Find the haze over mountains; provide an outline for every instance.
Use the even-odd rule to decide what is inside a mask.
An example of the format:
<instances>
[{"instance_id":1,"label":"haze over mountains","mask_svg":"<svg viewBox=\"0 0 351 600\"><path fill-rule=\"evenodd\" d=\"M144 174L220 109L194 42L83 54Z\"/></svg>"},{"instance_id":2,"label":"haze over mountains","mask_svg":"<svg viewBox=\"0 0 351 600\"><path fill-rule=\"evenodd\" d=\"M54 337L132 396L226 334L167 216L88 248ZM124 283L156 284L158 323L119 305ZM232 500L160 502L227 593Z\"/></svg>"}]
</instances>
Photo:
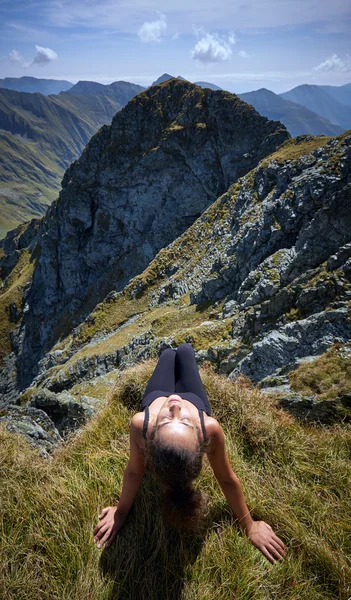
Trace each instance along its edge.
<instances>
[{"instance_id":1,"label":"haze over mountains","mask_svg":"<svg viewBox=\"0 0 351 600\"><path fill-rule=\"evenodd\" d=\"M91 137L102 125L110 123L112 118L132 97L146 89L141 86L119 80L107 86L96 82L80 81L74 85L69 82L22 77L0 79L0 176L0 236L24 221L44 214L48 206L58 194L64 170L77 158ZM310 133L316 135L338 135L351 127L350 83L340 87L303 85L282 94L276 94L264 88L238 95L241 99L250 104L262 115L269 119L278 120L285 125L292 136ZM218 86L205 82L196 82L199 87L220 90ZM171 78L166 72L151 85L156 85Z\"/></svg>"}]
</instances>

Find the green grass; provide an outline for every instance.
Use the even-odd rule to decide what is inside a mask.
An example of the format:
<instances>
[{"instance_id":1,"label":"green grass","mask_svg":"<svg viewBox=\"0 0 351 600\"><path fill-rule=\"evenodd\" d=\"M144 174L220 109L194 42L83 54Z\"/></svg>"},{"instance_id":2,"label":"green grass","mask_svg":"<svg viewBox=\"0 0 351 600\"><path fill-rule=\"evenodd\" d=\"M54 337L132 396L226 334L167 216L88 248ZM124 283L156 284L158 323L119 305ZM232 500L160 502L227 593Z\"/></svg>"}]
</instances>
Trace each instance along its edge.
<instances>
[{"instance_id":1,"label":"green grass","mask_svg":"<svg viewBox=\"0 0 351 600\"><path fill-rule=\"evenodd\" d=\"M31 279L34 269L35 261L31 259L29 250L26 248L21 251L18 262L12 271L10 275L6 278L0 291L0 337L2 341L0 351L0 365L2 364L3 358L11 352L10 332L15 329L16 323L10 322L10 304L16 304L18 311L21 312L22 308L22 301L23 289L26 283Z\"/></svg>"},{"instance_id":2,"label":"green grass","mask_svg":"<svg viewBox=\"0 0 351 600\"><path fill-rule=\"evenodd\" d=\"M280 164L284 164L284 162L294 160L299 160L302 156L310 153L325 145L328 142L333 139L334 136L329 136L317 137L317 136L310 139L303 139L298 143L295 138L286 140L278 149L278 150L262 160L259 165L262 169L267 167L272 160L276 160ZM340 135L337 138L341 144L345 136Z\"/></svg>"},{"instance_id":3,"label":"green grass","mask_svg":"<svg viewBox=\"0 0 351 600\"><path fill-rule=\"evenodd\" d=\"M311 362L302 364L288 375L290 384L293 390L299 392L304 395L315 395L318 400L323 400L334 399L345 394L351 394L351 356L344 353L342 344L334 344L329 350Z\"/></svg>"},{"instance_id":4,"label":"green grass","mask_svg":"<svg viewBox=\"0 0 351 600\"><path fill-rule=\"evenodd\" d=\"M124 371L108 394L101 410L47 462L38 455L20 435L8 432L0 423L1 570L0 575L0 597L9 600L124 599L235 600L347 600L351 594L350 483L350 426L326 428L300 424L282 410L275 407L275 400L262 395L244 379L230 381L208 367L199 370L212 405L212 413L223 426L230 463L241 482L247 504L254 519L264 519L289 548L285 560L272 565L264 556L240 531L206 458L197 484L208 497L208 515L199 531L191 533L165 527L160 517L158 488L147 471L125 525L110 548L100 553L93 542L93 532L101 508L117 503L129 454L129 420L137 410L143 391L156 363L149 359Z\"/></svg>"}]
</instances>

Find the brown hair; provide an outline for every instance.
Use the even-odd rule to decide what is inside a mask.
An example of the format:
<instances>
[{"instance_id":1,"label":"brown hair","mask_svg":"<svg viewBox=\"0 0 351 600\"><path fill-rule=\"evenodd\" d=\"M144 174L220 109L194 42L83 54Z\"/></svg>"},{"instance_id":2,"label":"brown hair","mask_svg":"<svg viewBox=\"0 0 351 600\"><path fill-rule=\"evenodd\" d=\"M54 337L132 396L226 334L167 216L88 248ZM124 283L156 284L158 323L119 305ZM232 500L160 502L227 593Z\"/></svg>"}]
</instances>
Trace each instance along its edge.
<instances>
[{"instance_id":1,"label":"brown hair","mask_svg":"<svg viewBox=\"0 0 351 600\"><path fill-rule=\"evenodd\" d=\"M177 446L156 437L157 427L155 424L147 437L145 457L147 465L160 484L164 493L161 503L161 511L164 522L169 525L189 529L196 529L205 516L207 504L205 495L199 490L193 487L192 482L197 478L201 471L203 454L209 445L209 440L200 440L199 431L197 427L197 436L198 442L195 450Z\"/></svg>"}]
</instances>

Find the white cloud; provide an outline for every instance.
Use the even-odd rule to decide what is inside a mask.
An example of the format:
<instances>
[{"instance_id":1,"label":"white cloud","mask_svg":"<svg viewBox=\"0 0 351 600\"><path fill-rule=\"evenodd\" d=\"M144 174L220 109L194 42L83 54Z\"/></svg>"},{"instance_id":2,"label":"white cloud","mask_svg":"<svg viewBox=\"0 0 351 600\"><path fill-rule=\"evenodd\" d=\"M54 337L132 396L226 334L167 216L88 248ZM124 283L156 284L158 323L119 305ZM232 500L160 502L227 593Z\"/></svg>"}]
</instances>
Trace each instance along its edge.
<instances>
[{"instance_id":1,"label":"white cloud","mask_svg":"<svg viewBox=\"0 0 351 600\"><path fill-rule=\"evenodd\" d=\"M220 37L216 34L211 34L193 25L194 34L198 36L202 35L191 52L191 57L204 63L216 62L220 62L230 59L232 52L230 45L235 43L235 37L233 33L229 34L228 41L223 37Z\"/></svg>"},{"instance_id":2,"label":"white cloud","mask_svg":"<svg viewBox=\"0 0 351 600\"><path fill-rule=\"evenodd\" d=\"M138 35L142 42L161 42L161 37L165 32L167 28L167 21L166 16L162 13L158 12L159 17L157 20L149 22L144 22L138 31Z\"/></svg>"},{"instance_id":3,"label":"white cloud","mask_svg":"<svg viewBox=\"0 0 351 600\"><path fill-rule=\"evenodd\" d=\"M46 64L58 58L58 56L54 51L49 48L41 47L35 44L36 52L31 64Z\"/></svg>"},{"instance_id":4,"label":"white cloud","mask_svg":"<svg viewBox=\"0 0 351 600\"><path fill-rule=\"evenodd\" d=\"M249 55L246 51L242 50L241 49L238 53L238 55L244 58L250 57L249 56Z\"/></svg>"},{"instance_id":5,"label":"white cloud","mask_svg":"<svg viewBox=\"0 0 351 600\"><path fill-rule=\"evenodd\" d=\"M17 50L12 50L8 55L8 59L13 63L21 63L23 60L23 58Z\"/></svg>"},{"instance_id":6,"label":"white cloud","mask_svg":"<svg viewBox=\"0 0 351 600\"><path fill-rule=\"evenodd\" d=\"M347 62L342 61L335 53L317 66L313 67L313 71L320 72L347 72L351 71L351 63L349 58L347 58Z\"/></svg>"}]
</instances>

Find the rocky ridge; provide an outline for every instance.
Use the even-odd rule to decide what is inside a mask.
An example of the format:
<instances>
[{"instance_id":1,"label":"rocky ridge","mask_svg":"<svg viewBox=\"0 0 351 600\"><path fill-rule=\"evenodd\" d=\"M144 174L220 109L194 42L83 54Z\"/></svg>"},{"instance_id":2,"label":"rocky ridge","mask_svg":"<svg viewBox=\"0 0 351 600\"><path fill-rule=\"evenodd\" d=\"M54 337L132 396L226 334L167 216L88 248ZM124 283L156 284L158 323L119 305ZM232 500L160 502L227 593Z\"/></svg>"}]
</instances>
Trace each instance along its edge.
<instances>
[{"instance_id":1,"label":"rocky ridge","mask_svg":"<svg viewBox=\"0 0 351 600\"><path fill-rule=\"evenodd\" d=\"M288 375L305 360L313 361L334 344L346 347L351 337L350 307L351 293L351 228L350 195L351 131L335 138L303 136L287 141L249 172L241 177L197 218L192 225L165 248L160 250L146 268L121 289L110 291L88 316L39 360L38 373L24 392L11 400L18 405L36 407L50 413L50 403L57 405L66 393L78 404L84 405L87 397L103 399L109 387L108 381L117 377L120 370L142 359L156 356L164 345L175 346L184 340L193 343L199 364L208 360L220 372L231 378L241 374L248 376L266 392L277 389L282 404L300 414L320 420L323 406L316 398L300 398L288 388ZM327 417L350 419L350 397L346 394L328 404Z\"/></svg>"},{"instance_id":2,"label":"rocky ridge","mask_svg":"<svg viewBox=\"0 0 351 600\"><path fill-rule=\"evenodd\" d=\"M110 126L105 126L91 139L79 159L68 168L63 179L61 195L50 207L39 225L35 246L31 248L31 259L35 261L32 283L25 300L27 308L16 340L17 374L19 389L29 384L35 374L38 360L64 335L85 318L98 302L112 290L122 290L131 278L143 271L159 250L181 235L204 210L240 176L252 169L260 159L271 152L290 136L281 122L268 120L233 94L204 89L185 81L172 79L135 96L114 118Z\"/></svg>"}]
</instances>

